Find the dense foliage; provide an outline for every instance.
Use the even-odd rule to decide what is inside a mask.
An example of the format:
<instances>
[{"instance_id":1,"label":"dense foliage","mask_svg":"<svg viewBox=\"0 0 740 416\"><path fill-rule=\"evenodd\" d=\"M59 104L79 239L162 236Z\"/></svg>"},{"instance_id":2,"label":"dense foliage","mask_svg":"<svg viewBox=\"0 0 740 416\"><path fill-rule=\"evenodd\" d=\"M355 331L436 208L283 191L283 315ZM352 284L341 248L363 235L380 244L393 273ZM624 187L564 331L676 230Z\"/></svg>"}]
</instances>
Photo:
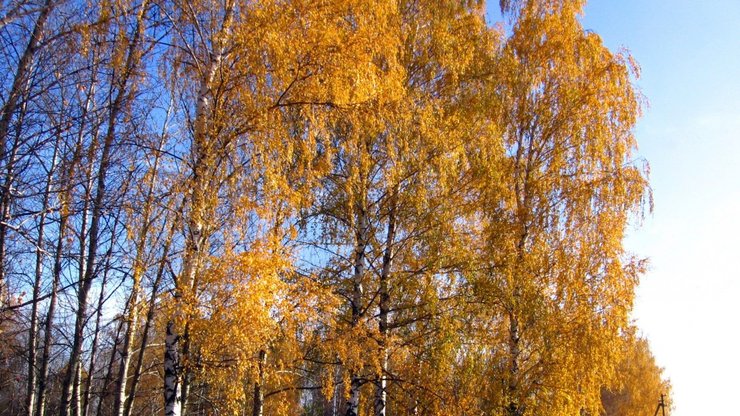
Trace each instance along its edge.
<instances>
[{"instance_id":1,"label":"dense foliage","mask_svg":"<svg viewBox=\"0 0 740 416\"><path fill-rule=\"evenodd\" d=\"M506 21L493 27L485 21L483 1L421 0L114 0L101 1L9 0L0 5L1 76L0 180L0 413L10 415L248 414L257 415L638 415L651 413L661 394L671 389L629 321L634 292L645 263L623 249L625 229L651 203L646 170L636 158L633 129L640 110L640 96L632 84L638 69L627 52L614 53L579 22L584 0L528 0L500 2Z\"/></svg>"}]
</instances>

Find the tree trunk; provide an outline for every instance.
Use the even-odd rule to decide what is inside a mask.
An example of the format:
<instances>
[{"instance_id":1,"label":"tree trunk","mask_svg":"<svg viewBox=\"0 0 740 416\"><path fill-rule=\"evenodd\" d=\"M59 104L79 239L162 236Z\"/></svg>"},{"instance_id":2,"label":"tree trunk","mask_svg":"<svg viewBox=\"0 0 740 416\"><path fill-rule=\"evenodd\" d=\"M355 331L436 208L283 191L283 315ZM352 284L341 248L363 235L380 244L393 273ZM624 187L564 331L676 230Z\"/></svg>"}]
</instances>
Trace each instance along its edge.
<instances>
[{"instance_id":1,"label":"tree trunk","mask_svg":"<svg viewBox=\"0 0 740 416\"><path fill-rule=\"evenodd\" d=\"M86 102L83 108L82 118L83 122L80 128L80 134L71 158L67 163L60 181L60 205L59 210L61 214L59 220L59 227L55 251L52 287L48 312L45 327L45 336L41 367L39 374L39 394L38 405L36 409L36 416L43 416L45 412L48 371L51 348L51 338L58 291L62 270L62 255L69 217L68 208L71 197L71 185L75 171L82 157L82 132L85 127L84 121L90 108L94 88L91 88L86 97ZM60 135L61 128L58 129L58 140L62 140Z\"/></svg>"},{"instance_id":2,"label":"tree trunk","mask_svg":"<svg viewBox=\"0 0 740 416\"><path fill-rule=\"evenodd\" d=\"M4 161L5 155L6 142L8 135L13 115L18 107L19 102L30 74L35 56L40 47L42 34L44 30L47 19L54 6L52 0L46 0L40 10L28 43L18 63L12 85L1 111L0 120L0 161Z\"/></svg>"},{"instance_id":3,"label":"tree trunk","mask_svg":"<svg viewBox=\"0 0 740 416\"><path fill-rule=\"evenodd\" d=\"M121 351L121 359L116 387L117 391L114 403L114 411L116 415L123 416L125 412L126 390L133 339L136 332L139 316L139 296L141 285L141 280L145 271L144 254L150 227L152 223L151 214L156 176L159 164L161 148L166 137L163 133L155 157L154 166L148 183L142 215L142 223L135 245L135 257L133 263L132 279L133 283L128 302L128 312L126 330ZM146 3L142 7L142 12Z\"/></svg>"},{"instance_id":4,"label":"tree trunk","mask_svg":"<svg viewBox=\"0 0 740 416\"><path fill-rule=\"evenodd\" d=\"M62 252L64 248L64 240L66 236L66 232L68 216L64 214L60 217L60 222L55 252L51 294L49 304L49 308L47 312L44 333L44 344L41 359L41 368L39 372L38 393L38 404L36 408L36 416L44 416L46 403L48 374L52 340L52 335L54 318L57 301L57 296L62 270Z\"/></svg>"},{"instance_id":5,"label":"tree trunk","mask_svg":"<svg viewBox=\"0 0 740 416\"><path fill-rule=\"evenodd\" d=\"M362 200L356 208L357 227L355 234L354 272L353 279L353 289L351 305L352 313L351 323L354 328L358 325L364 310L363 301L363 282L365 271L365 265L366 249L368 242L368 226L366 201ZM354 370L350 377L350 389L349 396L346 406L346 416L357 416L359 411L360 391L362 384L360 377Z\"/></svg>"},{"instance_id":6,"label":"tree trunk","mask_svg":"<svg viewBox=\"0 0 740 416\"><path fill-rule=\"evenodd\" d=\"M10 209L14 198L12 192L16 174L15 170L17 161L19 163L18 153L22 144L22 136L24 119L27 113L27 101L25 98L20 106L11 153L9 159L4 167L5 171L4 183L0 189L0 307L2 307L7 294L3 289L6 261L6 242L8 227L12 218ZM29 89L28 82L21 94L26 95ZM35 374L34 372L29 372L29 379L33 378Z\"/></svg>"},{"instance_id":7,"label":"tree trunk","mask_svg":"<svg viewBox=\"0 0 740 416\"><path fill-rule=\"evenodd\" d=\"M179 378L179 337L176 332L174 320L170 320L167 324L166 331L165 346L164 369L164 389L165 409L164 407L165 416L179 416L181 409L181 398Z\"/></svg>"},{"instance_id":8,"label":"tree trunk","mask_svg":"<svg viewBox=\"0 0 740 416\"><path fill-rule=\"evenodd\" d=\"M12 194L13 185L15 178L14 174L18 151L20 144L20 137L16 137L13 142L10 154L4 168L3 182L0 186L0 308L4 307L7 296L5 284L6 266L7 261L6 254L6 246L7 234L11 218L11 204L13 199Z\"/></svg>"},{"instance_id":9,"label":"tree trunk","mask_svg":"<svg viewBox=\"0 0 740 416\"><path fill-rule=\"evenodd\" d=\"M103 408L103 404L108 394L108 390L112 379L116 355L117 354L111 352L103 384L98 395L98 402L96 412L96 416L102 416L104 413ZM116 331L111 350L113 352L117 350L119 343L120 334L122 329L123 323L119 321Z\"/></svg>"},{"instance_id":10,"label":"tree trunk","mask_svg":"<svg viewBox=\"0 0 740 416\"><path fill-rule=\"evenodd\" d=\"M191 382L191 370L187 367L182 367L182 371L181 378L182 382L181 389L181 415L187 415L189 401ZM189 335L190 331L190 324L189 319L186 321L183 333L181 337L181 355L187 359L190 359L190 339Z\"/></svg>"},{"instance_id":11,"label":"tree trunk","mask_svg":"<svg viewBox=\"0 0 740 416\"><path fill-rule=\"evenodd\" d=\"M264 349L259 351L258 362L258 379L254 385L253 416L263 416L264 399L264 368L266 364L266 352Z\"/></svg>"},{"instance_id":12,"label":"tree trunk","mask_svg":"<svg viewBox=\"0 0 740 416\"><path fill-rule=\"evenodd\" d=\"M28 338L28 371L26 406L26 415L32 416L35 405L36 397L35 393L36 389L36 376L37 370L36 366L37 356L38 322L38 300L40 292L43 270L43 253L42 246L44 242L44 236L45 214L41 214L36 245L36 255L35 274L32 298L33 302L31 312L31 317ZM44 197L44 212L48 205L48 187Z\"/></svg>"},{"instance_id":13,"label":"tree trunk","mask_svg":"<svg viewBox=\"0 0 740 416\"><path fill-rule=\"evenodd\" d=\"M81 348L87 309L87 297L93 281L100 234L100 222L102 218L107 186L106 182L118 118L123 110L128 91L127 85L132 77L138 61L138 46L142 33L142 27L141 20L138 20L135 35L128 45L126 60L121 77L118 81L117 90L109 112L107 120L108 126L104 140L97 177L95 198L93 202L86 269L84 279L80 283L78 298L78 306L72 350L69 361L71 369L80 360ZM68 416L70 384L72 380L71 370L64 381L62 393L62 403L60 411L61 416Z\"/></svg>"},{"instance_id":14,"label":"tree trunk","mask_svg":"<svg viewBox=\"0 0 740 416\"><path fill-rule=\"evenodd\" d=\"M380 362L380 372L376 377L376 387L374 405L374 410L375 416L385 416L387 409L387 382L386 378L388 370L388 330L390 301L389 282L393 259L393 245L395 240L396 224L396 215L397 187L391 197L388 218L388 226L379 285L379 328L380 342L379 346Z\"/></svg>"},{"instance_id":15,"label":"tree trunk","mask_svg":"<svg viewBox=\"0 0 740 416\"><path fill-rule=\"evenodd\" d=\"M130 390L125 402L123 416L130 416L132 411L137 390L142 370L145 351L148 344L150 329L153 322L156 308L156 300L160 283L164 275L168 255L173 233L175 228L170 226L170 230L164 244L162 256L152 289L152 292L150 296L147 315L144 327L142 333L141 343L139 349L139 353L132 377Z\"/></svg>"},{"instance_id":16,"label":"tree trunk","mask_svg":"<svg viewBox=\"0 0 740 416\"><path fill-rule=\"evenodd\" d=\"M164 364L165 368L164 393L165 416L180 416L187 402L187 389L182 389L182 375L184 374L180 359L181 340L185 353L189 349L188 340L184 338L188 317L184 311L186 307L182 303L182 293L192 290L201 259L206 250L208 235L205 224L210 221L209 214L209 192L214 192L209 181L209 169L214 167L208 165L212 156L213 138L210 133L209 121L214 112L211 87L224 58L233 18L235 4L231 1L227 1L221 26L221 32L218 37L220 44L214 46L214 50L209 53L210 58L204 66L207 70L201 80L197 98L193 132L192 155L193 162L192 175L189 183L191 191L190 202L190 211L185 224L186 230L185 247L182 263L182 273L176 280L174 314L167 323ZM193 54L192 59L197 61L202 58Z\"/></svg>"},{"instance_id":17,"label":"tree trunk","mask_svg":"<svg viewBox=\"0 0 740 416\"><path fill-rule=\"evenodd\" d=\"M46 217L49 206L49 202L52 183L52 176L55 170L59 146L59 142L57 139L52 157L51 165L47 179L47 183L45 187L36 243L36 253L35 274L32 299L31 321L30 323L28 345L28 378L27 389L26 412L27 416L33 416L36 403L36 387L38 336L38 305L43 275L43 262L44 254Z\"/></svg>"},{"instance_id":18,"label":"tree trunk","mask_svg":"<svg viewBox=\"0 0 740 416\"><path fill-rule=\"evenodd\" d=\"M519 321L515 314L510 312L509 315L509 371L507 385L507 393L509 398L509 402L506 410L508 416L523 416L523 407L519 400L519 385L518 380L520 376L519 371L520 346Z\"/></svg>"},{"instance_id":19,"label":"tree trunk","mask_svg":"<svg viewBox=\"0 0 740 416\"><path fill-rule=\"evenodd\" d=\"M89 413L90 401L90 397L93 384L95 369L101 318L106 296L105 291L110 270L110 261L113 250L113 240L105 256L105 265L103 269L103 278L101 284L99 297L97 306L95 328L91 348L89 370L86 378L83 405L82 416L87 416ZM114 225L112 233L115 237L117 228L120 223L117 220ZM114 356L115 350L113 349Z\"/></svg>"},{"instance_id":20,"label":"tree trunk","mask_svg":"<svg viewBox=\"0 0 740 416\"><path fill-rule=\"evenodd\" d=\"M6 162L6 150L10 127L13 116L26 89L35 56L40 46L42 34L49 15L53 7L52 0L46 0L40 10L28 43L18 63L13 81L4 104L0 112L0 164ZM0 224L0 307L4 307L5 275L5 243L10 201L10 184L6 184L0 191L0 209L2 217ZM10 167L10 163L6 163L6 167Z\"/></svg>"},{"instance_id":21,"label":"tree trunk","mask_svg":"<svg viewBox=\"0 0 740 416\"><path fill-rule=\"evenodd\" d=\"M102 308L105 298L105 294L104 290L107 278L107 270L105 271L100 294L98 301L98 308L96 312L96 317L95 328L91 348L89 362L89 367L85 382L85 389L83 395L81 416L88 416L91 391L93 385L97 351L101 317L102 313Z\"/></svg>"},{"instance_id":22,"label":"tree trunk","mask_svg":"<svg viewBox=\"0 0 740 416\"><path fill-rule=\"evenodd\" d=\"M130 362L133 339L137 329L137 325L139 318L139 296L141 280L144 270L143 260L145 240L148 234L148 230L143 230L137 243L136 254L134 261L132 280L133 278L133 284L128 303L128 315L126 319L126 328L121 349L121 356L118 375L116 385L116 395L114 403L114 411L116 415L123 416L126 399L126 388L128 377L128 369ZM145 213L145 221L148 221L147 213Z\"/></svg>"}]
</instances>

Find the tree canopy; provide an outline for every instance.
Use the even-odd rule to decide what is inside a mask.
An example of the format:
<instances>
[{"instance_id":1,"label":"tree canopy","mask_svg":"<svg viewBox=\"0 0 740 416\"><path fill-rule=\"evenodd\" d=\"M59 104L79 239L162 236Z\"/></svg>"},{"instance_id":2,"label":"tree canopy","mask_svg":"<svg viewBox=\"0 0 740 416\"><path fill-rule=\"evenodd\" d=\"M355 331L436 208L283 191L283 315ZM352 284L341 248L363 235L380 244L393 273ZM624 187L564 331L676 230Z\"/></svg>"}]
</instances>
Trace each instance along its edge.
<instances>
[{"instance_id":1,"label":"tree canopy","mask_svg":"<svg viewBox=\"0 0 740 416\"><path fill-rule=\"evenodd\" d=\"M0 43L3 47L0 128L0 333L7 342L0 346L0 408L9 415L275 415L648 415L670 386L628 317L645 260L623 248L625 230L652 205L646 164L637 157L634 131L643 99L633 83L640 71L629 53L611 51L579 21L585 0L501 1L506 25L486 23L484 2L441 0L119 0L103 2L15 0L0 4Z\"/></svg>"}]
</instances>

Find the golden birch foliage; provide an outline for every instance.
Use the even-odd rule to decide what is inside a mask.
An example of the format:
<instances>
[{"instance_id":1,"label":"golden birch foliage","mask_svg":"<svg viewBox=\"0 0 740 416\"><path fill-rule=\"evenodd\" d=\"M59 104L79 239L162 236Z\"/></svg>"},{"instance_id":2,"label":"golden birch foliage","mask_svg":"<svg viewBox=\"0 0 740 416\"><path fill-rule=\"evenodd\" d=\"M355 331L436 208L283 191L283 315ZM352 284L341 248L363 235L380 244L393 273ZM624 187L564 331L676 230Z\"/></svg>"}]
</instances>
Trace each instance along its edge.
<instances>
[{"instance_id":1,"label":"golden birch foliage","mask_svg":"<svg viewBox=\"0 0 740 416\"><path fill-rule=\"evenodd\" d=\"M97 20L73 27L63 45L79 44L72 72L53 75L62 81L95 72L91 84L77 86L77 99L93 98L89 105L69 106L81 121L79 143L62 160L62 182L89 175L101 146L95 133L107 123L87 125L110 98L99 87L131 74L118 121L132 128L109 137L123 152L133 141L137 150L114 155L111 170L130 180L122 217L133 256L114 254L132 274L137 299L140 284L171 273L172 286L157 306L151 347L139 353L149 369L164 355L166 411L242 415L264 396L263 415L314 414L329 401L359 400L359 414L424 415L504 415L508 416L598 414L602 403L608 414L636 414L658 389L665 389L645 344L631 334L628 323L635 285L645 264L623 250L624 229L650 196L644 172L633 159L636 145L632 132L639 110L639 95L631 84L638 71L628 54L609 52L597 35L584 31L578 19L586 0L501 0L511 31L487 27L481 0L174 0L153 3L106 0L86 7ZM140 398L153 394L158 374L144 373L133 412L157 408ZM60 216L76 215L71 203L88 189L83 183L57 195ZM132 118L161 125L161 136L147 137L153 126L133 126ZM139 16L147 29L135 43L132 17ZM35 112L41 127L54 111ZM123 309L140 316L136 301ZM74 139L72 126L56 133ZM149 161L150 173L137 172Z\"/></svg>"},{"instance_id":2,"label":"golden birch foliage","mask_svg":"<svg viewBox=\"0 0 740 416\"><path fill-rule=\"evenodd\" d=\"M671 408L671 383L662 376L663 369L658 367L652 354L647 340L634 334L634 328L624 334L622 348L624 353L616 371L616 381L613 386L602 389L601 398L603 409L602 415L609 416L628 416L649 415L654 413L662 393L666 396L666 407Z\"/></svg>"},{"instance_id":3,"label":"golden birch foliage","mask_svg":"<svg viewBox=\"0 0 740 416\"><path fill-rule=\"evenodd\" d=\"M617 356L616 337L625 324L640 264L627 258L621 245L625 225L644 197L646 181L630 159L635 143L631 133L639 108L630 80L630 57L610 53L595 35L585 33L576 19L582 2L522 2L518 6L511 38L485 26L480 5L455 2L336 2L252 2L235 8L233 21L201 4L182 13L195 32L206 23L209 28L205 50L221 48L223 61L209 82L182 86L185 95L205 92L210 100L203 136L193 141L193 162L204 167L183 185L203 192L195 218L210 221L205 235L216 231L219 215L227 247L243 244L245 252L225 252L203 262L194 286L183 291L194 348L188 363L215 392L228 398L222 408L232 413L246 402L244 385L229 384L229 380L254 380L257 352L268 347L268 385L279 390L295 387L307 380L283 370L297 366L303 353L342 365L342 386L348 394L352 377L372 380L382 373L381 345L389 355L388 371L398 379L389 388L389 409L401 415L416 407L428 414L462 413L478 408L496 413L512 404L523 413L569 414L598 408L599 388L609 382ZM324 264L315 271L325 285L300 295L290 289L291 258L278 242L296 237L287 219L313 202L319 222L307 236L326 249ZM202 81L209 51L174 56L182 73ZM274 414L294 412L295 392L286 391L268 406ZM380 334L377 312L381 290L388 291L389 331ZM455 302L459 283L470 281L477 308ZM338 380L335 371L322 369L318 376L327 394L333 394ZM286 321L289 309L308 311L317 302L328 302L323 311ZM361 401L370 407L372 383L365 383ZM262 244L272 232L281 235L265 249ZM381 283L381 273L388 258L393 260ZM386 238L392 217L396 235ZM482 238L474 246L471 232ZM469 265L475 253L481 260Z\"/></svg>"},{"instance_id":4,"label":"golden birch foliage","mask_svg":"<svg viewBox=\"0 0 740 416\"><path fill-rule=\"evenodd\" d=\"M172 12L179 38L171 52L172 66L182 75L173 82L174 95L186 98L192 104L183 109L192 123L192 130L185 133L190 167L178 191L185 195L186 205L184 227L187 237L183 268L196 277L179 281L174 317L182 321L179 326L190 331L187 367L197 371L197 378L227 398L223 411L234 412L244 403L243 388L230 385L226 380L254 378L254 354L277 338L277 317L281 315L276 298L285 299L290 295L275 276L289 274L290 255L278 247L295 232L287 220L311 199L310 189L328 166L326 159L332 150L322 135L334 115L333 109L392 100L398 81L395 53L398 36L391 36L396 11L394 2L342 1L320 2L296 1L265 1L216 4L209 2L176 3ZM211 259L204 258L216 236L223 238L224 252ZM211 337L235 350L209 349ZM230 364L223 366L214 363L217 357L229 356ZM262 241L269 241L276 254L262 248ZM229 252L231 246L245 247L243 251ZM280 411L290 413L289 407Z\"/></svg>"},{"instance_id":5,"label":"golden birch foliage","mask_svg":"<svg viewBox=\"0 0 740 416\"><path fill-rule=\"evenodd\" d=\"M238 380L255 380L257 373L257 357L259 350L275 338L278 330L276 318L283 313L286 288L280 276L289 271L285 256L270 247L259 245L244 253L225 253L217 258L212 258L201 274L201 279L196 301L189 304L196 305L190 313L190 338L197 351L185 365L191 367L199 379L207 380L211 394L220 396L219 410L228 413L234 413L241 409L245 400L245 388Z\"/></svg>"},{"instance_id":6,"label":"golden birch foliage","mask_svg":"<svg viewBox=\"0 0 740 416\"><path fill-rule=\"evenodd\" d=\"M388 27L396 15L393 2L345 1L336 0L323 2L293 1L265 1L220 5L203 2L190 2L175 8L174 12L184 44L172 50L172 65L181 74L183 94L195 101L198 95L207 98L204 137L196 137L193 146L198 163L213 170L214 179L230 174L233 186L240 181L228 169L241 168L239 174L260 176L260 198L276 190L290 202L309 192L303 188L295 189L288 180L309 182L314 176L312 168L317 166L316 152L319 147L328 148L318 143L324 124L322 120L334 113L329 109L357 104L371 99L382 100L393 95L398 76L395 72L394 55L382 52L397 49ZM218 64L212 79L207 71L212 64ZM284 175L287 165L295 170L289 178ZM269 206L275 199L268 199L264 204Z\"/></svg>"},{"instance_id":7,"label":"golden birch foliage","mask_svg":"<svg viewBox=\"0 0 740 416\"><path fill-rule=\"evenodd\" d=\"M478 172L500 171L481 193L483 271L472 280L478 297L490 307L480 319L494 322L500 328L491 335L489 325L480 324L492 347L493 366L500 366L502 389L489 393L498 400L490 410L507 408L508 414L575 414L584 409L595 414L600 406L599 389L610 381L619 355L619 331L625 328L640 265L628 259L622 247L623 234L631 213L637 213L646 195L647 182L631 158L636 145L631 131L639 111L638 97L631 84L632 67L628 56L612 54L595 34L584 32L577 19L581 2L540 3L527 1L516 17L513 32L501 52L496 89L502 104L500 116L506 157L485 159L497 164L494 168L478 167ZM505 184L495 183L503 177Z\"/></svg>"},{"instance_id":8,"label":"golden birch foliage","mask_svg":"<svg viewBox=\"0 0 740 416\"><path fill-rule=\"evenodd\" d=\"M388 411L405 414L415 401L429 414L442 414L459 408L446 399L444 381L453 371L455 348L458 339L451 316L454 306L445 299L452 297L455 284L452 272L457 257L464 251L456 242L457 227L456 214L464 204L462 200L466 162L465 146L468 142L490 131L490 123L469 109L477 84L473 81L482 69L481 63L491 59L497 35L486 28L481 9L456 2L402 2L400 35L403 41L399 54L405 77L402 93L393 101L373 101L344 112L331 131L331 143L336 149L332 172L322 184L320 243L337 252L324 267L323 275L347 301L336 321L331 323L332 332L324 346L342 362L345 394L349 392L350 379L358 374L367 379L376 379L381 372L383 354L378 345L389 354L389 370L399 380L389 387ZM380 333L378 313L383 287L387 284L389 319L389 332ZM360 277L353 274L358 249L366 268ZM361 397L372 397L372 383L366 383ZM396 234L390 240L387 233L392 220ZM409 389L415 391L415 397L406 397ZM389 260L387 273L382 271ZM369 405L372 399L361 399Z\"/></svg>"}]
</instances>

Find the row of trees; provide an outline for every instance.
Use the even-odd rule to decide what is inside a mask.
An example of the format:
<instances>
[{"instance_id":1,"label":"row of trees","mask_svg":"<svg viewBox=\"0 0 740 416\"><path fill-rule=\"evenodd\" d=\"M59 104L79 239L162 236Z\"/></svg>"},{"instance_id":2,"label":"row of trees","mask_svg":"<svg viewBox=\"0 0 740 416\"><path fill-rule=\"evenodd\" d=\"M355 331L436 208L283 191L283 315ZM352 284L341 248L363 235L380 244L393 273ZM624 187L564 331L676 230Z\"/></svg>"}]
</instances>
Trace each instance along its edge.
<instances>
[{"instance_id":1,"label":"row of trees","mask_svg":"<svg viewBox=\"0 0 740 416\"><path fill-rule=\"evenodd\" d=\"M611 52L578 22L583 0L501 1L507 24L492 28L485 23L483 2L435 0L211 0L122 0L95 2L68 0L9 0L0 7L3 76L0 150L0 413L76 416L149 414L384 415L488 414L507 415L639 414L651 411L660 392L667 389L645 343L634 336L628 317L643 262L627 254L621 245L629 219L640 215L649 196L644 169L634 159L633 129L641 102L631 82L637 70L628 54Z\"/></svg>"}]
</instances>

